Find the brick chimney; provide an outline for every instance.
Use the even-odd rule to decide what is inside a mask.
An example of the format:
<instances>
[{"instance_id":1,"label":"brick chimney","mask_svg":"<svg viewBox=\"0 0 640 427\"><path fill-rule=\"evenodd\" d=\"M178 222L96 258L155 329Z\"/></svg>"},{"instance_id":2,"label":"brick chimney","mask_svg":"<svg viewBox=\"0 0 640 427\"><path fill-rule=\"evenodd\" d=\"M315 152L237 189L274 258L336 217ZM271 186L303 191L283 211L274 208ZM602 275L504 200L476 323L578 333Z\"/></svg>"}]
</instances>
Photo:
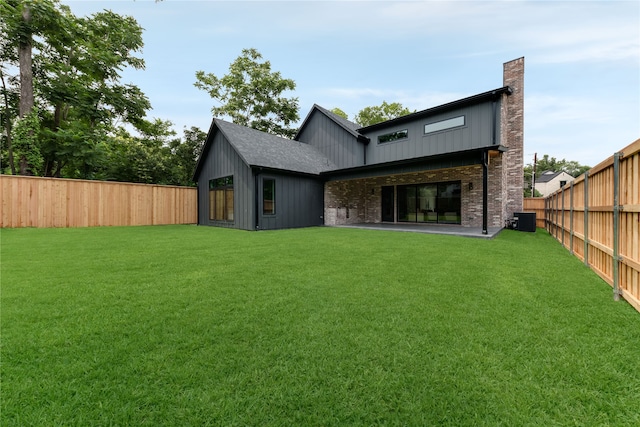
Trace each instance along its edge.
<instances>
[{"instance_id":1,"label":"brick chimney","mask_svg":"<svg viewBox=\"0 0 640 427\"><path fill-rule=\"evenodd\" d=\"M501 143L508 148L504 154L503 183L503 219L511 219L514 212L519 212L523 210L523 196L524 178L523 174L524 156L524 57L504 63L503 68L503 86L509 86L513 91L511 95L503 97L502 110Z\"/></svg>"}]
</instances>

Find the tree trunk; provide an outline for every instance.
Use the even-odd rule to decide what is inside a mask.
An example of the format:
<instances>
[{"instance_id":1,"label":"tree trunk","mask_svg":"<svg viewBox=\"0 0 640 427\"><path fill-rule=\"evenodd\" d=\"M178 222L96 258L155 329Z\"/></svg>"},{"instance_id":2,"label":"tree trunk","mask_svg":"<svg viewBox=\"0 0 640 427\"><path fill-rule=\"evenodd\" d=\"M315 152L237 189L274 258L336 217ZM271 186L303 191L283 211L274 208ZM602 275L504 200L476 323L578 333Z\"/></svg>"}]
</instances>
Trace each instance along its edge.
<instances>
[{"instance_id":1,"label":"tree trunk","mask_svg":"<svg viewBox=\"0 0 640 427\"><path fill-rule=\"evenodd\" d=\"M10 108L7 91L4 76L0 67L0 80L2 81L2 85L4 97L6 117L5 118L5 126L7 141L7 145L11 174L14 175L16 174L16 170L14 160L14 156L12 144L12 118L10 115Z\"/></svg>"},{"instance_id":2,"label":"tree trunk","mask_svg":"<svg viewBox=\"0 0 640 427\"><path fill-rule=\"evenodd\" d=\"M30 34L20 41L18 49L20 74L20 91L19 114L21 118L30 113L34 105L33 82L32 55L32 35ZM22 11L22 18L26 27L29 28L32 19L30 6L25 5Z\"/></svg>"}]
</instances>

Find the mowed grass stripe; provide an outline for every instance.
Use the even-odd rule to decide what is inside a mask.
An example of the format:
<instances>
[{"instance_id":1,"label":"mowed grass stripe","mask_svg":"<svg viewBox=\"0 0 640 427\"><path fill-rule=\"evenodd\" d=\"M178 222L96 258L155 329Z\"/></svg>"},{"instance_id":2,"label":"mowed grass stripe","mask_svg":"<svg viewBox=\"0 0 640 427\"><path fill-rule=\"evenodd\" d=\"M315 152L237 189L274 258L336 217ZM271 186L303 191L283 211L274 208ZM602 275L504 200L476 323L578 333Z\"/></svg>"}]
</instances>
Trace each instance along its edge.
<instances>
[{"instance_id":1,"label":"mowed grass stripe","mask_svg":"<svg viewBox=\"0 0 640 427\"><path fill-rule=\"evenodd\" d=\"M2 425L604 425L639 425L637 400L640 395L640 315L624 302L614 302L610 287L542 231L528 234L505 230L494 240L392 232L328 228L251 232L192 226L159 226L153 227L1 230L1 241Z\"/></svg>"}]
</instances>

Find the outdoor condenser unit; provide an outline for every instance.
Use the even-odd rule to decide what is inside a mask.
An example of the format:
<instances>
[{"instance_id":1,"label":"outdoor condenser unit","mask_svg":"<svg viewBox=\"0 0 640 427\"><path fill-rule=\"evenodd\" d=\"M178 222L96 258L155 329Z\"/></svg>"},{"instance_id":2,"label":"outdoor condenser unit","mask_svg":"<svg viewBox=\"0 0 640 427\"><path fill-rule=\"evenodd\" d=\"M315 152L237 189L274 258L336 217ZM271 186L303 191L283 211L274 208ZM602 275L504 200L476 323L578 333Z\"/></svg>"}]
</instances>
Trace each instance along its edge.
<instances>
[{"instance_id":1,"label":"outdoor condenser unit","mask_svg":"<svg viewBox=\"0 0 640 427\"><path fill-rule=\"evenodd\" d=\"M532 232L536 231L536 212L514 212L514 218L515 228L520 231Z\"/></svg>"}]
</instances>

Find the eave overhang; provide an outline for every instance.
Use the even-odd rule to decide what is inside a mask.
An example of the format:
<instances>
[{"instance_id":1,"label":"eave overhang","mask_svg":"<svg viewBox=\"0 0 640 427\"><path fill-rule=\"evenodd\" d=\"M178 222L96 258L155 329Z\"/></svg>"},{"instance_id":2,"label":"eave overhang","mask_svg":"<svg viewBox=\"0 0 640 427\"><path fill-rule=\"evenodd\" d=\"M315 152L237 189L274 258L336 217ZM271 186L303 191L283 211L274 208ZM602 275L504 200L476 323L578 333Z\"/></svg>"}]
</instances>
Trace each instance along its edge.
<instances>
[{"instance_id":1,"label":"eave overhang","mask_svg":"<svg viewBox=\"0 0 640 427\"><path fill-rule=\"evenodd\" d=\"M467 150L440 154L400 160L395 161L358 166L349 168L345 168L322 172L320 176L328 178L345 174L356 173L367 171L383 170L389 168L399 166L420 164L422 163L458 157L467 157L478 153L478 164L482 164L482 158L481 154L485 152L504 152L509 149L502 145L493 145Z\"/></svg>"},{"instance_id":2,"label":"eave overhang","mask_svg":"<svg viewBox=\"0 0 640 427\"><path fill-rule=\"evenodd\" d=\"M495 100L504 94L511 95L513 92L512 88L508 86L503 87L465 98L424 110L413 113L393 119L358 129L358 133L366 133L389 127L394 127L401 124L448 111L484 102Z\"/></svg>"}]
</instances>

